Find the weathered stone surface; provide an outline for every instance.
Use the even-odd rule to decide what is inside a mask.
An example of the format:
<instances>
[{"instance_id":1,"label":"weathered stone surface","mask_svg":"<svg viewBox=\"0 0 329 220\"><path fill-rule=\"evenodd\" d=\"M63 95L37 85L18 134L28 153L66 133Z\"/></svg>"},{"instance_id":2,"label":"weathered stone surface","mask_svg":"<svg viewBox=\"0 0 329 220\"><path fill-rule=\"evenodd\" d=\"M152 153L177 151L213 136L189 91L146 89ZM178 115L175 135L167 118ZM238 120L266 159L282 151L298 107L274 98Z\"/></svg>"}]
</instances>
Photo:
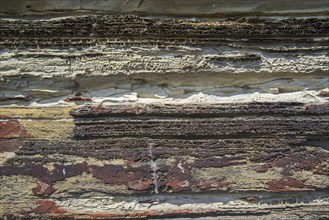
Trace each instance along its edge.
<instances>
[{"instance_id":1,"label":"weathered stone surface","mask_svg":"<svg viewBox=\"0 0 329 220\"><path fill-rule=\"evenodd\" d=\"M329 35L328 2L323 0L309 1L263 1L253 0L241 1L207 0L203 1L153 0L104 1L98 0L70 0L66 1L48 0L0 0L0 219L153 219L165 218L188 219L327 219L329 206L329 103L328 94L329 82L328 39Z\"/></svg>"},{"instance_id":2,"label":"weathered stone surface","mask_svg":"<svg viewBox=\"0 0 329 220\"><path fill-rule=\"evenodd\" d=\"M2 52L0 56L1 84L1 95L0 104L25 103L37 103L41 105L47 103L66 105L70 102L95 102L106 97L132 101L145 98L162 99L170 98L179 99L188 97L200 92L207 95L228 96L258 92L271 94L274 87L278 93L285 93L328 88L327 74L329 65L327 53L328 18L298 18L294 19L258 18L229 18L222 20L205 19L195 20L179 18L169 19L150 18L128 15L98 15L29 20L22 18L18 19L4 18L0 20L0 43Z\"/></svg>"},{"instance_id":3,"label":"weathered stone surface","mask_svg":"<svg viewBox=\"0 0 329 220\"><path fill-rule=\"evenodd\" d=\"M0 102L5 105L16 103L28 104L35 103L39 104L68 105L72 102L80 104L87 102L97 102L108 97L114 101L134 101L147 98L158 99L183 99L199 92L207 95L228 96L257 92L270 94L274 86L279 93L299 92L307 89L316 90L328 87L327 73L328 69L328 58L325 51L327 47L326 41L328 22L327 18L292 19L254 18L215 20L194 20L177 18L173 19L146 18L138 16L99 15L97 16L82 16L40 20L16 19L1 19L0 41L3 53L0 54L1 66L1 87L2 97ZM22 73L27 77L21 78Z\"/></svg>"},{"instance_id":4,"label":"weathered stone surface","mask_svg":"<svg viewBox=\"0 0 329 220\"><path fill-rule=\"evenodd\" d=\"M169 136L176 137L215 137L240 136L244 137L248 136L253 137L284 136L288 135L299 136L314 135L325 136L329 135L329 122L328 117L291 117L287 119L278 117L268 116L261 116L263 117L225 118L198 119L196 118L191 119L165 118L161 119L147 118L142 119L138 118L115 118L96 120L85 120L76 122L77 126L74 130L74 137L79 138L104 137L122 137L126 136L153 137Z\"/></svg>"},{"instance_id":5,"label":"weathered stone surface","mask_svg":"<svg viewBox=\"0 0 329 220\"><path fill-rule=\"evenodd\" d=\"M63 108L59 107L55 108L39 108L19 107L13 107L8 106L4 107L0 107L1 115L0 114L0 119L5 119L9 117L11 118L18 119L67 119L71 118L69 112L75 107L69 107Z\"/></svg>"},{"instance_id":6,"label":"weathered stone surface","mask_svg":"<svg viewBox=\"0 0 329 220\"><path fill-rule=\"evenodd\" d=\"M156 104L152 103L147 105L143 104L137 104L123 105L119 104L115 105L105 106L100 105L96 106L84 106L80 108L73 109L70 114L78 119L85 120L82 118L90 117L90 118L118 116L143 116L172 117L211 117L245 116L248 115L279 115L292 116L297 115L301 116L316 115L329 115L329 107L327 103L314 103L310 104L281 102L267 103L254 102L256 103L243 103L209 104L196 104L196 103L187 105L181 104Z\"/></svg>"}]
</instances>

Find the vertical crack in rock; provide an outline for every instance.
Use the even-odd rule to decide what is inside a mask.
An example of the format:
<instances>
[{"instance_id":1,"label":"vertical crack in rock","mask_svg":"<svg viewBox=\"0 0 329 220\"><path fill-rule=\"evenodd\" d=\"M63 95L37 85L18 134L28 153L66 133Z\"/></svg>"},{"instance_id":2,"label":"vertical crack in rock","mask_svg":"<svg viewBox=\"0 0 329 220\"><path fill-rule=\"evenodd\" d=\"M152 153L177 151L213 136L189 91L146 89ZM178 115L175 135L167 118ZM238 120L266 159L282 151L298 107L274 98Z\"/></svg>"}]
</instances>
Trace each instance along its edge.
<instances>
[{"instance_id":1,"label":"vertical crack in rock","mask_svg":"<svg viewBox=\"0 0 329 220\"><path fill-rule=\"evenodd\" d=\"M145 139L148 146L148 150L150 159L150 164L152 172L152 179L154 186L154 192L155 194L159 194L159 178L158 171L159 173L159 168L157 164L157 161L153 154L153 150L154 144L149 138L147 138Z\"/></svg>"}]
</instances>

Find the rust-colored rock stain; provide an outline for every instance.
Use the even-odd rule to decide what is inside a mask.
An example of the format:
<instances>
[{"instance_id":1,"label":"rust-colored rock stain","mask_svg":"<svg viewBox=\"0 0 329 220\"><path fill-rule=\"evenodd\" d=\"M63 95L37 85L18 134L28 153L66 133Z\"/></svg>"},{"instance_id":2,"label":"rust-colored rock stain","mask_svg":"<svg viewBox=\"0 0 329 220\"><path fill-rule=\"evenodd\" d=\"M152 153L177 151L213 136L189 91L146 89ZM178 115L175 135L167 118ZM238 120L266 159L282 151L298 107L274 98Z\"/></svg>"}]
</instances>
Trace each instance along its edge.
<instances>
[{"instance_id":1,"label":"rust-colored rock stain","mask_svg":"<svg viewBox=\"0 0 329 220\"><path fill-rule=\"evenodd\" d=\"M38 199L40 200L36 200L36 201L38 205L31 213L40 214L47 214L51 213L58 214L65 213L65 210L59 208L55 202L50 200Z\"/></svg>"},{"instance_id":2,"label":"rust-colored rock stain","mask_svg":"<svg viewBox=\"0 0 329 220\"><path fill-rule=\"evenodd\" d=\"M27 131L25 129L19 122L18 120L10 119L4 121L0 121L0 138L19 138L28 137Z\"/></svg>"}]
</instances>

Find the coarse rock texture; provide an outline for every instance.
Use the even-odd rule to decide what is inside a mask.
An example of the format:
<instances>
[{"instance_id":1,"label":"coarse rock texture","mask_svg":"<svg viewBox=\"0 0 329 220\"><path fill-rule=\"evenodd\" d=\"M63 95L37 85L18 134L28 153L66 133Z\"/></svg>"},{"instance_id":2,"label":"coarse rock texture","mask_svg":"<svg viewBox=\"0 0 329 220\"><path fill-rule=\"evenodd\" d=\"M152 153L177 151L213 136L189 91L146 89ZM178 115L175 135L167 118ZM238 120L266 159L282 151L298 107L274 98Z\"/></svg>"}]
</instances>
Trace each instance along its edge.
<instances>
[{"instance_id":1,"label":"coarse rock texture","mask_svg":"<svg viewBox=\"0 0 329 220\"><path fill-rule=\"evenodd\" d=\"M200 93L207 97L214 95L216 103L223 97L252 93L271 94L284 94L308 90L312 92L328 87L328 73L329 69L328 48L329 21L327 17L313 18L252 18L208 19L196 20L176 18L170 19L150 18L128 15L84 15L84 16L30 19L5 17L1 20L0 37L1 52L0 57L1 102L5 104L20 103L24 105L52 103L66 105L71 101L90 102L98 102L107 97L113 102L134 101L144 98L174 100L187 98ZM302 101L298 98L290 101ZM229 97L228 102L233 100Z\"/></svg>"},{"instance_id":2,"label":"coarse rock texture","mask_svg":"<svg viewBox=\"0 0 329 220\"><path fill-rule=\"evenodd\" d=\"M329 219L329 32L328 1L260 0L231 1L221 0L186 1L174 0L9 0L0 0L0 218L9 219L191 219Z\"/></svg>"}]
</instances>

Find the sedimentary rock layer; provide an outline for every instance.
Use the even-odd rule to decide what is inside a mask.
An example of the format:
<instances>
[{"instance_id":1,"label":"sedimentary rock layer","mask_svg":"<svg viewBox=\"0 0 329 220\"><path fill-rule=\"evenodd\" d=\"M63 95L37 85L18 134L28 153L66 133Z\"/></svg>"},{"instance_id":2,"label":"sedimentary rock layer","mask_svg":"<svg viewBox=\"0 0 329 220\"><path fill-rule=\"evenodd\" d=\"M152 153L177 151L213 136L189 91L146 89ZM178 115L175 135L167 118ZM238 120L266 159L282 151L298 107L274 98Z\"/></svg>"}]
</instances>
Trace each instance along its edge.
<instances>
[{"instance_id":1,"label":"sedimentary rock layer","mask_svg":"<svg viewBox=\"0 0 329 220\"><path fill-rule=\"evenodd\" d=\"M122 193L163 192L169 192L192 191L196 192L219 191L262 191L277 192L322 189L326 189L329 183L327 166L325 162L328 158L328 152L315 144L304 139L293 140L288 138L284 139L263 138L247 139L210 139L206 140L156 139L146 138L142 139L134 138L127 138L115 139L111 138L106 140L62 141L41 141L33 140L21 142L12 140L2 141L2 144L15 147L3 149L7 152L14 151L16 156L5 161L0 173L5 176L14 175L27 175L35 178L54 187L51 192L45 193L54 196L61 196L79 191L80 184L78 182L76 187L63 189L60 183L70 178L86 174L91 175L94 181L99 180L99 186L105 183L104 188L95 189L91 184L89 190L97 190L98 192L118 194ZM22 145L17 149L18 144Z\"/></svg>"},{"instance_id":2,"label":"sedimentary rock layer","mask_svg":"<svg viewBox=\"0 0 329 220\"><path fill-rule=\"evenodd\" d=\"M327 104L275 103L242 103L240 104L203 104L175 105L171 104L86 106L73 109L56 109L59 113L52 121L61 121L66 128L71 130L64 133L72 135L64 140L62 135L54 139L39 132L32 136L30 130L22 121L37 118L47 125L53 114L49 108L49 115L45 115L45 109L18 109L12 113L14 120L2 115L2 122L16 124L10 133L15 136L7 136L3 133L0 141L1 163L1 184L7 189L2 192L3 203L1 207L3 215L10 217L16 212L21 215L40 214L56 218L136 218L163 217L229 215L251 217L256 214L264 218L278 216L279 211L284 217L307 212L309 216L327 216L323 209L328 208L326 191L329 187L328 168L328 111ZM110 133L93 132L93 129L104 129L104 124L109 124ZM68 112L74 116L74 128L65 121L70 117ZM205 122L196 126L194 122L206 121L212 127L205 129ZM170 119L170 128L163 128L163 122ZM244 129L244 134L233 135L226 130L238 132ZM298 198L298 202L290 196L292 191ZM296 117L300 119L294 128L293 122ZM24 188L14 188L18 184L24 184ZM177 132L173 132L177 127L181 127ZM304 191L316 191L305 194ZM121 138L116 137L119 131ZM129 129L122 130L127 125ZM12 114L8 110L6 115ZM49 133L56 134L55 130Z\"/></svg>"},{"instance_id":3,"label":"sedimentary rock layer","mask_svg":"<svg viewBox=\"0 0 329 220\"><path fill-rule=\"evenodd\" d=\"M290 0L286 1L280 0L261 0L246 0L242 1L232 0L205 0L201 1L195 0L184 1L178 0L128 0L124 1L120 0L113 0L109 1L105 0L70 0L66 1L50 0L2 0L0 6L0 12L7 14L51 12L60 12L67 11L69 12L82 10L83 11L114 12L118 12L125 13L129 12L153 14L186 16L187 15L205 15L236 14L240 15L245 13L286 14L295 14L302 13L306 14L313 13L327 13L329 8L327 0L314 0L310 1L302 0Z\"/></svg>"},{"instance_id":4,"label":"sedimentary rock layer","mask_svg":"<svg viewBox=\"0 0 329 220\"><path fill-rule=\"evenodd\" d=\"M128 104L124 105L120 104L114 105L109 105L101 106L103 105L93 106L87 105L77 109L71 109L70 114L77 119L81 119L89 117L92 118L104 117L119 116L136 116L179 117L199 117L203 118L210 117L220 117L241 116L252 115L256 116L267 115L291 116L296 115L302 116L317 115L325 115L329 113L329 108L328 103L320 103L306 104L295 102L266 102L264 103L258 102L249 103L203 104L198 104L194 103L188 104L156 104L152 103L148 104Z\"/></svg>"},{"instance_id":5,"label":"sedimentary rock layer","mask_svg":"<svg viewBox=\"0 0 329 220\"><path fill-rule=\"evenodd\" d=\"M240 136L250 136L254 135L261 136L298 135L328 135L329 125L328 117L291 117L288 119L277 118L270 116L268 117L253 117L222 119L185 119L169 118L159 119L147 118L143 119L135 118L119 118L104 120L95 120L79 122L74 134L76 138L93 137L103 137L112 136L116 137L131 136L149 136L153 137L162 136L177 136L181 137L188 136L196 137L205 136L207 137L218 136L222 137L239 135Z\"/></svg>"},{"instance_id":6,"label":"sedimentary rock layer","mask_svg":"<svg viewBox=\"0 0 329 220\"><path fill-rule=\"evenodd\" d=\"M185 98L200 92L210 95L225 96L254 93L284 93L308 90L319 90L328 87L329 82L327 77L329 63L327 53L328 21L327 17L305 18L228 18L220 20L205 19L197 20L178 18L170 19L150 18L128 15L88 15L84 16L42 19L19 19L5 18L0 20L1 69L1 104L20 103L46 103L73 100L68 98L80 93L81 101L93 101L107 97L125 97L133 101L139 98L165 99L170 98Z\"/></svg>"},{"instance_id":7,"label":"sedimentary rock layer","mask_svg":"<svg viewBox=\"0 0 329 220\"><path fill-rule=\"evenodd\" d=\"M157 219L161 218L238 219L329 219L329 166L329 77L328 39L329 35L328 2L323 0L309 1L259 1L255 0L239 1L207 0L203 1L153 0L129 0L125 1L77 0L64 1L46 0L0 0L0 218L15 219Z\"/></svg>"}]
</instances>

